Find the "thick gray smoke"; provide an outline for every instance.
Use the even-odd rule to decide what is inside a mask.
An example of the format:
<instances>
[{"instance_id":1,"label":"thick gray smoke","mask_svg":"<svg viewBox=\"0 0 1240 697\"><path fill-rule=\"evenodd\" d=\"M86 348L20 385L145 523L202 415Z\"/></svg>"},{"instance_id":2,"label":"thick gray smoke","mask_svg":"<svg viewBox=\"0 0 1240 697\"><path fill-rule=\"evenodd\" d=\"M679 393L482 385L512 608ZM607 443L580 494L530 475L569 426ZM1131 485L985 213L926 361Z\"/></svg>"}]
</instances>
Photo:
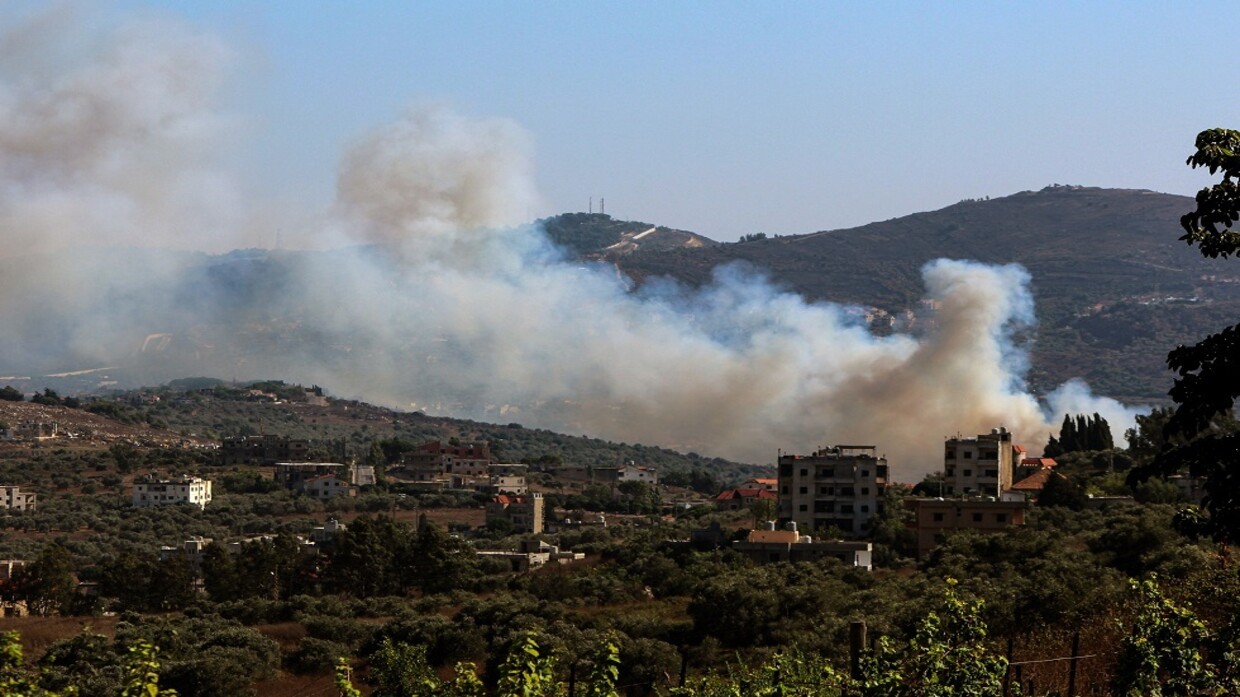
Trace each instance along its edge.
<instances>
[{"instance_id":1,"label":"thick gray smoke","mask_svg":"<svg viewBox=\"0 0 1240 697\"><path fill-rule=\"evenodd\" d=\"M245 214L217 180L196 142L217 121L210 98L228 52L210 40L164 29L122 31L93 62L36 85L13 71L7 48L0 55L0 230L7 255L64 250L0 264L0 322L18 330L0 339L1 372L121 364L143 372L148 382L189 374L318 382L338 394L402 407L695 450L768 463L778 448L799 452L834 443L876 443L906 480L938 467L942 437L1005 425L1035 451L1065 411L1101 411L1120 430L1132 419L1123 407L1072 383L1053 394L1049 411L1023 389L1025 356L1010 340L1012 331L1033 320L1027 274L1019 267L939 260L925 267L926 297L938 307L935 323L921 334L876 337L840 305L807 303L743 267L720 268L711 284L695 290L660 281L635 290L610 267L566 260L537 229L518 225L534 202L528 136L510 121L462 117L443 107L416 111L359 139L341 158L337 200L325 206L321 224L304 234L332 248L322 252L233 255L227 257L147 252L82 253L88 247L128 244L183 247L189 228L204 221L187 217L205 202L224 207L205 221L212 241L238 232ZM55 292L39 288L54 269Z\"/></svg>"}]
</instances>

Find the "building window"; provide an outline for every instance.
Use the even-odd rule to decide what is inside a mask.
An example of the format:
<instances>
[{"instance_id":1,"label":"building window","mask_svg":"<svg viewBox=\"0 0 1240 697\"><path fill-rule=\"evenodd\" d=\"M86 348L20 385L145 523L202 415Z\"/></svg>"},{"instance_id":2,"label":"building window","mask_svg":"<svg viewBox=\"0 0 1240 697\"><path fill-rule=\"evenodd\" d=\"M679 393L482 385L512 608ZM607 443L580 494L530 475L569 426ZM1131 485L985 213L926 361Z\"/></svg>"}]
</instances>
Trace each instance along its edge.
<instances>
[{"instance_id":1,"label":"building window","mask_svg":"<svg viewBox=\"0 0 1240 697\"><path fill-rule=\"evenodd\" d=\"M972 476L972 470L968 469L964 469L966 470L963 470L963 475L964 477L968 477Z\"/></svg>"},{"instance_id":2,"label":"building window","mask_svg":"<svg viewBox=\"0 0 1240 697\"><path fill-rule=\"evenodd\" d=\"M799 511L804 512L808 511L808 505L806 504L801 504L799 507Z\"/></svg>"},{"instance_id":3,"label":"building window","mask_svg":"<svg viewBox=\"0 0 1240 697\"><path fill-rule=\"evenodd\" d=\"M861 472L861 476L864 477L869 477L869 471L867 470L862 470Z\"/></svg>"},{"instance_id":4,"label":"building window","mask_svg":"<svg viewBox=\"0 0 1240 697\"><path fill-rule=\"evenodd\" d=\"M864 487L862 488L861 489L861 495L865 496L869 495L869 491L868 487Z\"/></svg>"},{"instance_id":5,"label":"building window","mask_svg":"<svg viewBox=\"0 0 1240 697\"><path fill-rule=\"evenodd\" d=\"M990 478L998 478L998 470L994 469L985 470L984 476Z\"/></svg>"},{"instance_id":6,"label":"building window","mask_svg":"<svg viewBox=\"0 0 1240 697\"><path fill-rule=\"evenodd\" d=\"M781 493L785 495L789 494L791 488L786 485L782 487L782 489Z\"/></svg>"},{"instance_id":7,"label":"building window","mask_svg":"<svg viewBox=\"0 0 1240 697\"><path fill-rule=\"evenodd\" d=\"M932 518L934 522L943 522L944 516L942 512L937 512L932 514Z\"/></svg>"},{"instance_id":8,"label":"building window","mask_svg":"<svg viewBox=\"0 0 1240 697\"><path fill-rule=\"evenodd\" d=\"M955 476L955 469L952 467L947 467L945 473L946 476L951 477Z\"/></svg>"},{"instance_id":9,"label":"building window","mask_svg":"<svg viewBox=\"0 0 1240 697\"><path fill-rule=\"evenodd\" d=\"M1007 514L1002 513L998 513L996 516L996 522L1001 523L1007 523Z\"/></svg>"},{"instance_id":10,"label":"building window","mask_svg":"<svg viewBox=\"0 0 1240 697\"><path fill-rule=\"evenodd\" d=\"M973 513L972 516L973 522L977 523L981 523L983 519L983 513Z\"/></svg>"},{"instance_id":11,"label":"building window","mask_svg":"<svg viewBox=\"0 0 1240 697\"><path fill-rule=\"evenodd\" d=\"M963 458L966 459L972 459L972 452L970 451L964 451L963 454Z\"/></svg>"},{"instance_id":12,"label":"building window","mask_svg":"<svg viewBox=\"0 0 1240 697\"><path fill-rule=\"evenodd\" d=\"M800 487L800 494L804 495L808 493L808 488L806 487Z\"/></svg>"},{"instance_id":13,"label":"building window","mask_svg":"<svg viewBox=\"0 0 1240 697\"><path fill-rule=\"evenodd\" d=\"M804 477L808 476L808 469L801 469L800 472L800 476Z\"/></svg>"},{"instance_id":14,"label":"building window","mask_svg":"<svg viewBox=\"0 0 1240 697\"><path fill-rule=\"evenodd\" d=\"M861 505L860 508L860 512L864 513L868 513L869 511L869 506L867 505Z\"/></svg>"}]
</instances>

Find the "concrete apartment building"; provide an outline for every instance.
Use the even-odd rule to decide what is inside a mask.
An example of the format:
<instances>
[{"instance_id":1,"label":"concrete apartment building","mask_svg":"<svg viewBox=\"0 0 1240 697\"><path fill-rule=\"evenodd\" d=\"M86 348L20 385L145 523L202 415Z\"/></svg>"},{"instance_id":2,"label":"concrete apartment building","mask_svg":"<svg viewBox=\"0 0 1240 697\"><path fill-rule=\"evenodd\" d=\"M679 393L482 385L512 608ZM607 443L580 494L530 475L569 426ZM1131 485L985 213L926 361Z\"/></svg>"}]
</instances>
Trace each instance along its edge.
<instances>
[{"instance_id":1,"label":"concrete apartment building","mask_svg":"<svg viewBox=\"0 0 1240 697\"><path fill-rule=\"evenodd\" d=\"M295 439L273 435L232 436L222 439L220 451L222 464L227 465L239 464L258 465L270 465L281 462L305 461L309 457L310 441L303 439Z\"/></svg>"},{"instance_id":2,"label":"concrete apartment building","mask_svg":"<svg viewBox=\"0 0 1240 697\"><path fill-rule=\"evenodd\" d=\"M186 503L205 509L212 499L212 482L198 477L184 475L168 480L162 480L150 477L134 481L132 493L132 505L139 508Z\"/></svg>"},{"instance_id":3,"label":"concrete apartment building","mask_svg":"<svg viewBox=\"0 0 1240 697\"><path fill-rule=\"evenodd\" d=\"M1015 482L1015 469L1023 460L1024 448L1012 443L1012 434L1005 428L999 427L986 434L970 437L956 436L945 441L943 496L989 496L998 498Z\"/></svg>"},{"instance_id":4,"label":"concrete apartment building","mask_svg":"<svg viewBox=\"0 0 1240 697\"><path fill-rule=\"evenodd\" d=\"M485 474L485 467L493 463L494 459L489 448L489 442L470 442L446 443L437 440L422 444L412 451L406 452L402 457L402 464L411 468L423 468L436 467L440 473L470 476L481 476Z\"/></svg>"},{"instance_id":5,"label":"concrete apartment building","mask_svg":"<svg viewBox=\"0 0 1240 697\"><path fill-rule=\"evenodd\" d=\"M8 486L0 485L0 508L23 511L32 510L36 509L36 493L27 491L23 492L19 486Z\"/></svg>"},{"instance_id":6,"label":"concrete apartment building","mask_svg":"<svg viewBox=\"0 0 1240 697\"><path fill-rule=\"evenodd\" d=\"M905 500L905 508L913 512L915 518L909 525L917 535L916 552L919 559L925 557L939 542L944 535L960 530L974 530L985 533L1002 531L1014 525L1023 525L1028 504L1022 501L1001 501L984 498L960 499L919 498Z\"/></svg>"},{"instance_id":7,"label":"concrete apartment building","mask_svg":"<svg viewBox=\"0 0 1240 697\"><path fill-rule=\"evenodd\" d=\"M882 511L883 494L887 483L888 467L886 459L878 456L875 445L837 445L806 456L780 453L778 460L778 516L781 521L796 523L799 528L812 531L837 528L847 537L860 537L869 532L873 518Z\"/></svg>"}]
</instances>

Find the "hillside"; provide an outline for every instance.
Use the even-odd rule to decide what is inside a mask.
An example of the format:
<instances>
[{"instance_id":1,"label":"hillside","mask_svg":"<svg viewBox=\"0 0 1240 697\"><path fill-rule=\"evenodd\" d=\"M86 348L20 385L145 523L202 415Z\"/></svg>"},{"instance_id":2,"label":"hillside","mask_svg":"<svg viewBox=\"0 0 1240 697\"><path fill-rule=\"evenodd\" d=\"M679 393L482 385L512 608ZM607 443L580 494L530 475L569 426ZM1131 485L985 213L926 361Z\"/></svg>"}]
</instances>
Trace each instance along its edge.
<instances>
[{"instance_id":1,"label":"hillside","mask_svg":"<svg viewBox=\"0 0 1240 697\"><path fill-rule=\"evenodd\" d=\"M107 399L87 400L81 409L16 402L0 402L0 421L14 424L26 421L57 421L63 435L43 442L44 447L97 446L123 442L146 446L180 445L190 447L214 446L222 436L262 433L308 439L321 443L343 439L349 455L364 459L372 441L398 439L416 444L431 440L490 440L495 456L506 461L557 460L576 465L608 465L631 461L667 472L705 468L726 481L739 481L766 471L759 467L693 453L685 454L668 449L557 433L543 429L525 428L515 423L503 425L425 415L419 412L401 412L352 400L328 399L325 405L312 405L302 401L249 401L244 391L222 386L211 390L185 391L164 387L126 392ZM12 443L7 449L26 447Z\"/></svg>"},{"instance_id":2,"label":"hillside","mask_svg":"<svg viewBox=\"0 0 1240 697\"><path fill-rule=\"evenodd\" d=\"M1162 360L1176 343L1195 340L1224 326L1240 312L1240 267L1206 259L1179 240L1178 218L1192 207L1190 198L1146 191L1072 187L1052 187L996 199L964 201L942 209L852 228L693 249L657 252L640 250L616 262L623 271L638 280L666 275L696 286L708 281L713 267L741 260L767 272L777 284L813 299L862 304L897 313L912 307L923 291L918 270L929 260L942 257L1024 265L1032 275L1039 325L1033 338L1030 380L1034 389L1046 390L1073 376L1084 377L1103 393L1134 401L1162 400L1171 382Z\"/></svg>"}]
</instances>

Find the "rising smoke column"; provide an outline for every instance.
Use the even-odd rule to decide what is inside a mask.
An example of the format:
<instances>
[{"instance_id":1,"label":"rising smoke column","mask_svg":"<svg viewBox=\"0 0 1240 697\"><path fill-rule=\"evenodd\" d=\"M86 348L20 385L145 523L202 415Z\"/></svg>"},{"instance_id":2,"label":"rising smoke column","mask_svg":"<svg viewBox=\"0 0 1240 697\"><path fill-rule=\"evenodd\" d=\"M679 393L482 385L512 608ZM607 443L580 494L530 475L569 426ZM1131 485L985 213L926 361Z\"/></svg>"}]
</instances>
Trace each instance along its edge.
<instances>
[{"instance_id":1,"label":"rising smoke column","mask_svg":"<svg viewBox=\"0 0 1240 697\"><path fill-rule=\"evenodd\" d=\"M528 135L510 120L461 116L445 106L419 109L359 137L341 157L336 201L325 204L319 223L298 233L331 248L325 252L258 257L240 274L235 260L121 250L121 246L214 248L225 239L245 239L246 210L262 203L238 197L209 155L213 135L227 123L211 105L230 52L215 40L171 25L133 24L105 40L89 62L29 60L41 27L58 27L56 16L11 30L0 44L0 237L7 256L28 255L0 272L0 324L13 329L0 337L0 355L12 362L58 353L95 365L125 361L139 369L149 365L140 350L148 334L165 333L192 348L165 360L162 375L214 374L222 377L275 378L325 385L337 394L393 405L688 449L757 462L771 461L777 448L798 452L839 442L872 442L891 458L896 478L910 479L940 466L942 437L1005 425L1035 451L1066 409L1102 412L1121 430L1125 409L1072 382L1056 392L1050 418L1023 386L1026 358L1010 337L1033 318L1028 276L1021 268L939 260L923 269L928 296L940 309L925 333L875 337L845 308L781 291L758 271L739 266L718 269L711 283L698 290L659 280L636 290L611 267L568 260L536 228L519 225L536 203ZM37 79L17 68L44 65Z\"/></svg>"}]
</instances>

